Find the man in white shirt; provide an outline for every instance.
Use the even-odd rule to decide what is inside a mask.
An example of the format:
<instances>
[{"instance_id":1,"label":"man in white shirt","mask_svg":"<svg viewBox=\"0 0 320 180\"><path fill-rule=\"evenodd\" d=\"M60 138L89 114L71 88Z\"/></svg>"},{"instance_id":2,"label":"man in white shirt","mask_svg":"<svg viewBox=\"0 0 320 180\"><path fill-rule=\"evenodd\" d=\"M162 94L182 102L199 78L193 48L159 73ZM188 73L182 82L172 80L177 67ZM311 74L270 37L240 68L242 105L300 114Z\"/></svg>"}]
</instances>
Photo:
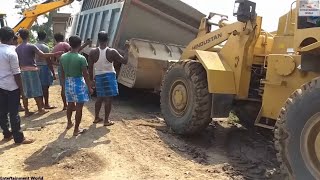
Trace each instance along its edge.
<instances>
[{"instance_id":1,"label":"man in white shirt","mask_svg":"<svg viewBox=\"0 0 320 180\"><path fill-rule=\"evenodd\" d=\"M22 86L20 73L21 73L19 66L18 57L14 49L11 45L14 37L14 32L11 28L7 27L0 28L0 38L1 42L0 47L0 126L3 131L4 138L3 141L8 141L14 139L15 143L20 144L29 144L33 142L33 140L27 139L25 138L20 126L20 118L18 113L19 109L21 90L22 92ZM8 114L10 118L11 131L10 132L9 127Z\"/></svg>"}]
</instances>

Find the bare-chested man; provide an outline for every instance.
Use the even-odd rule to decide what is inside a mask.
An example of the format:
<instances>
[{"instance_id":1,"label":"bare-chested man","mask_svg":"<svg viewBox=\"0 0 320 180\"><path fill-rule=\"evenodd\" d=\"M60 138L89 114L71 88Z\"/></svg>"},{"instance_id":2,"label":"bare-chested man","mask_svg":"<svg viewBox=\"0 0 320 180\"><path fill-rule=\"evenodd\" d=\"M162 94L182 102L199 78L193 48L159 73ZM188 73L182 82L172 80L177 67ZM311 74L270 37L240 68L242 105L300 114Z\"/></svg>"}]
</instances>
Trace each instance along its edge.
<instances>
[{"instance_id":1,"label":"bare-chested man","mask_svg":"<svg viewBox=\"0 0 320 180\"><path fill-rule=\"evenodd\" d=\"M109 120L109 116L111 111L112 101L112 97L116 96L119 94L118 90L118 86L116 76L116 72L113 64L114 60L126 65L128 61L127 54L123 57L118 51L107 46L108 42L108 35L105 31L101 31L98 35L99 47L92 49L89 55L89 74L92 81L95 73L95 83L97 96L97 100L95 104L95 118L94 123L97 123L103 121L99 115L101 107L103 102L105 103L105 113L104 126L109 126L115 124Z\"/></svg>"}]
</instances>

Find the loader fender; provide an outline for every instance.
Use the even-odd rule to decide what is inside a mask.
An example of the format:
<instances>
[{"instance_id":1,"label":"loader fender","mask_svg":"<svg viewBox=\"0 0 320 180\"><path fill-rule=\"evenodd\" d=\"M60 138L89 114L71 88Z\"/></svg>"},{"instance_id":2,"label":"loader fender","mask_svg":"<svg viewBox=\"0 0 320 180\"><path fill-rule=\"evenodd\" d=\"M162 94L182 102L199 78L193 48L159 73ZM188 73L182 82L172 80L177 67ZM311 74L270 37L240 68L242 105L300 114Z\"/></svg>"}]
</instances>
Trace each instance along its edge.
<instances>
[{"instance_id":1,"label":"loader fender","mask_svg":"<svg viewBox=\"0 0 320 180\"><path fill-rule=\"evenodd\" d=\"M197 58L203 66L205 68L207 75L208 89L209 93L216 94L236 94L236 86L233 72L229 65L222 60L216 52L212 52L196 50L196 54Z\"/></svg>"}]
</instances>

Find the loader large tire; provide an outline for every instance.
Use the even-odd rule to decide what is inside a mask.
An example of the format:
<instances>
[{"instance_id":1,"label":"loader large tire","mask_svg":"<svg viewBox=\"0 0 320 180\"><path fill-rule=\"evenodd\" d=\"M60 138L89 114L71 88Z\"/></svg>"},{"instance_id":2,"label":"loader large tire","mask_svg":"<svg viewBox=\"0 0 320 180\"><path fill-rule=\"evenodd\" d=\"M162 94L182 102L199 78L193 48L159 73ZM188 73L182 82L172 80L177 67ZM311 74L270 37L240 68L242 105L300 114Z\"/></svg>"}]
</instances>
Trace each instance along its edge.
<instances>
[{"instance_id":1,"label":"loader large tire","mask_svg":"<svg viewBox=\"0 0 320 180\"><path fill-rule=\"evenodd\" d=\"M290 179L304 180L320 179L320 105L320 79L318 78L300 87L302 88L297 90L289 97L284 108L282 108L279 118L276 124L275 133L275 147L278 152L277 157L281 164L281 169L285 176Z\"/></svg>"},{"instance_id":2,"label":"loader large tire","mask_svg":"<svg viewBox=\"0 0 320 180\"><path fill-rule=\"evenodd\" d=\"M197 133L207 127L212 120L210 116L211 114L211 96L208 91L207 77L206 72L202 65L198 61L188 60L186 61L181 61L174 64L169 68L163 80L160 97L161 105L161 111L164 117L166 123L175 133L183 135L189 135Z\"/></svg>"}]
</instances>

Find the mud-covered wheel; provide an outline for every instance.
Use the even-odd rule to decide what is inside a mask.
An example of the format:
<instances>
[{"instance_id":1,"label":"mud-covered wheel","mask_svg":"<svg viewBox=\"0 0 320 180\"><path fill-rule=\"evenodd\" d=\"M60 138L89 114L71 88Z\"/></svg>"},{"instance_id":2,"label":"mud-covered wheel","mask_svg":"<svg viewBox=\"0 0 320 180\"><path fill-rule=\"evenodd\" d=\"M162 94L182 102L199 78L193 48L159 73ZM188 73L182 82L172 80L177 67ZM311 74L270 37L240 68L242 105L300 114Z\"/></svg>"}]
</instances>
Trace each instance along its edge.
<instances>
[{"instance_id":1,"label":"mud-covered wheel","mask_svg":"<svg viewBox=\"0 0 320 180\"><path fill-rule=\"evenodd\" d=\"M198 61L188 60L186 61L181 61L172 65L168 70L163 80L160 97L161 105L161 110L167 125L177 134L187 135L197 133L206 128L211 121L210 113L211 107L211 96L208 91L208 88L206 72L202 65Z\"/></svg>"},{"instance_id":2,"label":"mud-covered wheel","mask_svg":"<svg viewBox=\"0 0 320 180\"><path fill-rule=\"evenodd\" d=\"M279 153L277 155L278 159L281 163L281 171L290 179L306 179L310 180L315 179L320 179L320 78L317 78L301 87L301 89L296 90L287 101L285 106L281 111L279 118L276 124L275 135L276 140L275 145Z\"/></svg>"}]
</instances>

